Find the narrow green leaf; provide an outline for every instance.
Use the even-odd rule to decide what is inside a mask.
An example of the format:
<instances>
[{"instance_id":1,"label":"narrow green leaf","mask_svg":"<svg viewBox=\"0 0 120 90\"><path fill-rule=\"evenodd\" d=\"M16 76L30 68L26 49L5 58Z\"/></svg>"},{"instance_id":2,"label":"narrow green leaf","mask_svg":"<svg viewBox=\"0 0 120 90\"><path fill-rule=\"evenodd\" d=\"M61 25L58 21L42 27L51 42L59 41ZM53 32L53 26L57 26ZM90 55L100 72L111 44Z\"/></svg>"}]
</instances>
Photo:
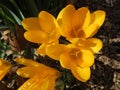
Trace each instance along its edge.
<instances>
[{"instance_id":1,"label":"narrow green leaf","mask_svg":"<svg viewBox=\"0 0 120 90\"><path fill-rule=\"evenodd\" d=\"M4 25L0 25L0 30L4 30L8 28L8 27Z\"/></svg>"},{"instance_id":2,"label":"narrow green leaf","mask_svg":"<svg viewBox=\"0 0 120 90\"><path fill-rule=\"evenodd\" d=\"M16 2L14 1L16 0L9 0L15 7L18 13L22 19L22 20L25 19L24 15L23 14L19 8Z\"/></svg>"},{"instance_id":3,"label":"narrow green leaf","mask_svg":"<svg viewBox=\"0 0 120 90\"><path fill-rule=\"evenodd\" d=\"M21 20L17 17L15 13L10 10L10 9L5 6L1 4L0 3L0 7L2 7L6 15L6 16L10 17L8 19L13 22L15 22L15 24L21 25Z\"/></svg>"},{"instance_id":4,"label":"narrow green leaf","mask_svg":"<svg viewBox=\"0 0 120 90\"><path fill-rule=\"evenodd\" d=\"M0 14L3 18L4 19L11 21L13 23L15 23L13 19L12 19L6 14L5 13L1 7L0 9Z\"/></svg>"}]
</instances>

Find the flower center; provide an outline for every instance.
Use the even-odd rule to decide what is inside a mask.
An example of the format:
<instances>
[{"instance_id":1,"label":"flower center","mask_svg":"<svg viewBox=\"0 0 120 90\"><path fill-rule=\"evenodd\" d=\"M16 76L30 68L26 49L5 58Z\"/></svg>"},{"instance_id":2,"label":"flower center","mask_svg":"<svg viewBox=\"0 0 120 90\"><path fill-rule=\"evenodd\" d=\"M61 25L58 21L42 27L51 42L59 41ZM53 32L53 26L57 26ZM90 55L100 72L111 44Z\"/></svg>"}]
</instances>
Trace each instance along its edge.
<instances>
[{"instance_id":1,"label":"flower center","mask_svg":"<svg viewBox=\"0 0 120 90\"><path fill-rule=\"evenodd\" d=\"M75 60L79 59L81 53L80 50L76 49L73 49L70 53L71 58L75 58L73 59Z\"/></svg>"},{"instance_id":2,"label":"flower center","mask_svg":"<svg viewBox=\"0 0 120 90\"><path fill-rule=\"evenodd\" d=\"M85 38L85 33L83 31L82 27L75 27L77 28L73 28L70 33L71 37L74 38Z\"/></svg>"}]
</instances>

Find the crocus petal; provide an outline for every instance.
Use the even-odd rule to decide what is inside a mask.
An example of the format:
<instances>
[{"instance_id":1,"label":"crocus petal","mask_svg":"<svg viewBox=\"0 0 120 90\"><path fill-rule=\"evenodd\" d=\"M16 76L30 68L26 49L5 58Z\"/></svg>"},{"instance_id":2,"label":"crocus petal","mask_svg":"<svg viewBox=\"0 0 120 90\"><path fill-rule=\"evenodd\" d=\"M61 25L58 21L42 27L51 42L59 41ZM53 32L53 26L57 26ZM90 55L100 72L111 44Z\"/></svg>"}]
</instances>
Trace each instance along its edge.
<instances>
[{"instance_id":1,"label":"crocus petal","mask_svg":"<svg viewBox=\"0 0 120 90\"><path fill-rule=\"evenodd\" d=\"M57 90L55 88L55 84L56 78L59 76L49 76L48 75L47 80L46 79L42 85L42 87L40 87L40 90Z\"/></svg>"},{"instance_id":2,"label":"crocus petal","mask_svg":"<svg viewBox=\"0 0 120 90\"><path fill-rule=\"evenodd\" d=\"M76 11L73 5L67 5L66 7L62 9L58 15L57 19L59 24L61 27L61 32L64 37L68 32L69 34L69 30L70 31L72 27L71 26L72 22L71 24L72 20L71 22L72 18L72 17L75 11Z\"/></svg>"},{"instance_id":3,"label":"crocus petal","mask_svg":"<svg viewBox=\"0 0 120 90\"><path fill-rule=\"evenodd\" d=\"M59 28L55 28L55 29L51 31L52 32L48 34L49 36L48 35L49 39L48 37L49 41L48 43L57 43L60 36Z\"/></svg>"},{"instance_id":4,"label":"crocus petal","mask_svg":"<svg viewBox=\"0 0 120 90\"><path fill-rule=\"evenodd\" d=\"M63 68L71 69L71 68L76 66L77 65L76 62L76 58L74 57L72 57L66 52L64 53L60 56L60 63Z\"/></svg>"},{"instance_id":5,"label":"crocus petal","mask_svg":"<svg viewBox=\"0 0 120 90\"><path fill-rule=\"evenodd\" d=\"M36 43L39 43L48 42L49 39L47 34L44 32L40 30L38 30L32 31L34 30L30 31L32 30L28 31L24 33L24 37L29 41Z\"/></svg>"},{"instance_id":6,"label":"crocus petal","mask_svg":"<svg viewBox=\"0 0 120 90\"><path fill-rule=\"evenodd\" d=\"M55 90L55 82L57 77L53 76L52 76L50 77L49 77L48 81L49 79L49 84L47 88L47 90L51 89L49 90ZM46 85L46 84L45 83L45 85ZM44 90L44 89L43 88L43 90Z\"/></svg>"},{"instance_id":7,"label":"crocus petal","mask_svg":"<svg viewBox=\"0 0 120 90\"><path fill-rule=\"evenodd\" d=\"M72 20L72 24L73 30L74 30L78 29L77 30L80 28L84 28L83 29L87 27L89 25L90 19L90 12L88 8L84 7L80 8L74 13ZM77 32L78 32L79 31L77 31Z\"/></svg>"},{"instance_id":8,"label":"crocus petal","mask_svg":"<svg viewBox=\"0 0 120 90\"><path fill-rule=\"evenodd\" d=\"M41 71L46 69L48 73L52 72L58 72L56 69L52 68L49 67L44 65L44 64L39 63L30 59L22 58L16 58L13 60L20 64L23 64L24 65L32 68L32 66L34 70L36 68L34 67L39 68L40 68L39 71ZM38 70L38 69L37 68L37 70ZM41 69L42 69L43 70L41 70ZM36 70L36 72L37 72L37 71ZM50 71L51 72L49 72L49 71ZM50 75L51 75L51 74L50 73Z\"/></svg>"},{"instance_id":9,"label":"crocus petal","mask_svg":"<svg viewBox=\"0 0 120 90\"><path fill-rule=\"evenodd\" d=\"M81 39L79 38L73 38L69 40L72 44L78 44L80 40L81 42Z\"/></svg>"},{"instance_id":10,"label":"crocus petal","mask_svg":"<svg viewBox=\"0 0 120 90\"><path fill-rule=\"evenodd\" d=\"M71 18L75 12L76 10L73 5L69 5L65 7L64 10L61 11L62 14L63 12L62 19L63 24L65 24L69 26L70 28L72 23L70 22L72 22L72 18Z\"/></svg>"},{"instance_id":11,"label":"crocus petal","mask_svg":"<svg viewBox=\"0 0 120 90\"><path fill-rule=\"evenodd\" d=\"M43 66L43 65L30 59L22 58L15 58L14 61L20 64L22 64L28 66L35 66L33 67Z\"/></svg>"},{"instance_id":12,"label":"crocus petal","mask_svg":"<svg viewBox=\"0 0 120 90\"><path fill-rule=\"evenodd\" d=\"M59 72L58 71L52 68L45 66L47 67L39 66L41 67L36 67L26 66L28 67L23 67L18 69L17 72L18 75L25 78L30 78L34 77L34 76L39 74L40 79L42 76L49 75L56 75L54 74ZM46 71L47 69L47 73ZM43 74L40 74L41 73ZM59 75L59 74L58 73L58 75Z\"/></svg>"},{"instance_id":13,"label":"crocus petal","mask_svg":"<svg viewBox=\"0 0 120 90\"><path fill-rule=\"evenodd\" d=\"M46 47L49 45L47 44L41 44L37 50L37 51L41 56L45 56L46 54Z\"/></svg>"},{"instance_id":14,"label":"crocus petal","mask_svg":"<svg viewBox=\"0 0 120 90\"><path fill-rule=\"evenodd\" d=\"M94 61L94 55L90 50L86 50L81 48L80 51L80 52L81 53L77 54L76 58L77 56L77 60L76 60L78 65L81 67L89 67L93 65Z\"/></svg>"},{"instance_id":15,"label":"crocus petal","mask_svg":"<svg viewBox=\"0 0 120 90\"><path fill-rule=\"evenodd\" d=\"M37 70L37 68L33 67L22 67L24 68L19 68L16 73L20 76L22 77L29 78L35 76L35 74L38 74L35 72L39 72Z\"/></svg>"},{"instance_id":16,"label":"crocus petal","mask_svg":"<svg viewBox=\"0 0 120 90\"><path fill-rule=\"evenodd\" d=\"M78 46L79 47L84 47L86 49L92 49L93 54L94 53L98 53L102 47L103 45L102 41L100 39L94 38L89 38L84 40L79 38L75 38L71 40L71 44L72 43Z\"/></svg>"},{"instance_id":17,"label":"crocus petal","mask_svg":"<svg viewBox=\"0 0 120 90\"><path fill-rule=\"evenodd\" d=\"M40 87L40 90L48 90L51 89L51 90L55 90L55 81L52 82L51 81L50 79L45 80L41 87ZM51 78L50 76L49 78ZM55 80L55 79L54 79ZM54 82L54 83L53 83ZM53 84L53 85L52 85Z\"/></svg>"},{"instance_id":18,"label":"crocus petal","mask_svg":"<svg viewBox=\"0 0 120 90\"><path fill-rule=\"evenodd\" d=\"M5 76L8 71L9 70L3 71L0 70L0 80L2 80L4 76Z\"/></svg>"},{"instance_id":19,"label":"crocus petal","mask_svg":"<svg viewBox=\"0 0 120 90\"><path fill-rule=\"evenodd\" d=\"M99 26L101 26L103 23L104 22L106 13L105 12L101 10L98 10L94 12L91 14L91 19L90 24L93 24L94 23L98 25Z\"/></svg>"},{"instance_id":20,"label":"crocus petal","mask_svg":"<svg viewBox=\"0 0 120 90\"><path fill-rule=\"evenodd\" d=\"M48 89L52 90L55 90L55 83L56 77L52 76L53 77L47 76L48 77L39 78L38 74L37 76L35 76L32 78L26 81L22 86L17 89L20 90L50 90Z\"/></svg>"},{"instance_id":21,"label":"crocus petal","mask_svg":"<svg viewBox=\"0 0 120 90\"><path fill-rule=\"evenodd\" d=\"M48 79L44 78L40 79L38 76L34 76L34 77L27 80L23 85L18 88L18 90L40 90L40 87L42 87L42 84ZM46 90L46 89L45 88L45 90Z\"/></svg>"},{"instance_id":22,"label":"crocus petal","mask_svg":"<svg viewBox=\"0 0 120 90\"><path fill-rule=\"evenodd\" d=\"M60 28L57 22L57 20L50 14L48 12L45 11L41 11L38 16L39 22L40 23L40 26L44 32L46 33L47 36L48 36L46 40L49 40L49 43L55 41L55 40L58 40L59 37L60 35L60 30L59 31ZM42 39L45 43L46 41L44 40L44 38ZM45 35L43 34L43 35ZM40 35L41 36L41 35ZM39 38L40 39L40 38ZM48 41L47 42L48 42Z\"/></svg>"},{"instance_id":23,"label":"crocus petal","mask_svg":"<svg viewBox=\"0 0 120 90\"><path fill-rule=\"evenodd\" d=\"M83 82L85 82L90 78L90 74L91 74L90 68L86 68L76 67L71 70L73 75L79 80Z\"/></svg>"},{"instance_id":24,"label":"crocus petal","mask_svg":"<svg viewBox=\"0 0 120 90\"><path fill-rule=\"evenodd\" d=\"M90 25L85 29L83 31L84 37L87 38L91 36L94 32L96 32L97 29L98 31L98 25L96 24L92 24Z\"/></svg>"},{"instance_id":25,"label":"crocus petal","mask_svg":"<svg viewBox=\"0 0 120 90\"><path fill-rule=\"evenodd\" d=\"M65 45L59 44L54 44L56 45L51 45L47 46L46 50L46 54L50 57L56 60L60 60L60 56L65 50Z\"/></svg>"},{"instance_id":26,"label":"crocus petal","mask_svg":"<svg viewBox=\"0 0 120 90\"><path fill-rule=\"evenodd\" d=\"M11 68L11 64L8 62L4 60L0 60L0 80L3 78L10 69Z\"/></svg>"},{"instance_id":27,"label":"crocus petal","mask_svg":"<svg viewBox=\"0 0 120 90\"><path fill-rule=\"evenodd\" d=\"M22 26L23 26L25 30L39 30L40 28L40 26L38 18L32 17L31 18L27 18L22 21Z\"/></svg>"},{"instance_id":28,"label":"crocus petal","mask_svg":"<svg viewBox=\"0 0 120 90\"><path fill-rule=\"evenodd\" d=\"M99 28L100 28L103 23L105 19L105 15L106 15L104 11L100 10L98 10L94 12L91 14L91 20L90 24L96 24L97 25L97 29L92 33L90 37L94 36L97 32Z\"/></svg>"},{"instance_id":29,"label":"crocus petal","mask_svg":"<svg viewBox=\"0 0 120 90\"><path fill-rule=\"evenodd\" d=\"M25 78L29 78L34 76L39 73L40 73L41 70L41 72L44 71L44 68L39 68L33 67L27 66L29 67L23 67L18 69L16 73L20 76ZM39 77L41 76L40 74Z\"/></svg>"},{"instance_id":30,"label":"crocus petal","mask_svg":"<svg viewBox=\"0 0 120 90\"><path fill-rule=\"evenodd\" d=\"M87 39L86 42L87 42L86 46L90 47L94 53L98 53L101 49L103 45L102 41L100 39L94 38L89 38L91 39Z\"/></svg>"},{"instance_id":31,"label":"crocus petal","mask_svg":"<svg viewBox=\"0 0 120 90\"><path fill-rule=\"evenodd\" d=\"M49 33L55 28L55 24L58 22L55 22L55 19L52 15L45 11L41 11L38 16L39 21L40 25L40 26L42 29L43 30L47 33Z\"/></svg>"},{"instance_id":32,"label":"crocus petal","mask_svg":"<svg viewBox=\"0 0 120 90\"><path fill-rule=\"evenodd\" d=\"M68 13L72 13L73 15L74 11L76 11L73 5L68 5L60 11L57 17L57 20L59 20L63 18L64 13L68 15L67 19L68 18L70 18Z\"/></svg>"}]
</instances>

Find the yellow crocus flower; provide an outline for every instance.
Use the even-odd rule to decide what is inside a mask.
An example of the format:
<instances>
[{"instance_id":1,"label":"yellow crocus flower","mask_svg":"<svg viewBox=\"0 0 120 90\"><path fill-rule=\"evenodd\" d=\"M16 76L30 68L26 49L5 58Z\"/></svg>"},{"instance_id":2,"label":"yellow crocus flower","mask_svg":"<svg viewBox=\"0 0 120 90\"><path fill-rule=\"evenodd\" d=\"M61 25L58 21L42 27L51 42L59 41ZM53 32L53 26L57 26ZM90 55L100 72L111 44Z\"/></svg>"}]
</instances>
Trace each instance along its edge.
<instances>
[{"instance_id":1,"label":"yellow crocus flower","mask_svg":"<svg viewBox=\"0 0 120 90\"><path fill-rule=\"evenodd\" d=\"M61 28L61 31L60 31L63 36L67 38L67 40L69 40L73 38L83 38L83 39L91 37L96 34L96 33L103 23L105 19L105 12L101 10L93 11L95 12L90 13L89 9L87 7L83 7L77 9L77 11L73 5L67 5L66 7L62 9L58 15L57 19L59 24Z\"/></svg>"},{"instance_id":2,"label":"yellow crocus flower","mask_svg":"<svg viewBox=\"0 0 120 90\"><path fill-rule=\"evenodd\" d=\"M17 89L19 90L55 90L55 80L60 76L60 72L55 69L49 67L42 64L36 62L32 60L23 58L16 58L15 61L26 66L26 67L19 68L17 71L17 74L22 77L29 78L22 86Z\"/></svg>"},{"instance_id":3,"label":"yellow crocus flower","mask_svg":"<svg viewBox=\"0 0 120 90\"><path fill-rule=\"evenodd\" d=\"M11 64L8 62L4 60L1 60L0 58L0 80L2 80L2 79L10 69L11 68Z\"/></svg>"},{"instance_id":4,"label":"yellow crocus flower","mask_svg":"<svg viewBox=\"0 0 120 90\"><path fill-rule=\"evenodd\" d=\"M94 55L91 50L91 49L83 47L79 47L79 48L73 44L63 45L65 44L57 44L55 45L51 45L47 47L46 52L48 56L56 60L60 61L61 65L65 68L70 69L75 66L86 67L90 67L94 62Z\"/></svg>"},{"instance_id":5,"label":"yellow crocus flower","mask_svg":"<svg viewBox=\"0 0 120 90\"><path fill-rule=\"evenodd\" d=\"M50 44L58 43L58 39L60 35L59 30L59 26L55 18L49 13L45 11L41 11L38 16L39 17L33 17L27 18L22 21L22 24L23 28L27 31L24 33L24 37L29 41L36 43L42 44L39 48L38 50L39 54L44 55L45 55L45 47Z\"/></svg>"},{"instance_id":6,"label":"yellow crocus flower","mask_svg":"<svg viewBox=\"0 0 120 90\"><path fill-rule=\"evenodd\" d=\"M62 35L62 36L66 37L67 40L73 44L77 45L79 48L79 46L81 47L82 46L92 48L90 49L94 52L92 53L97 53L102 47L102 41L96 38L92 38L92 36L94 36L103 23L105 19L105 11L99 10L95 11L91 13L90 12L88 8L86 7L78 8L77 11L73 5L67 5L66 7L62 9L58 15L57 19L61 29L60 30L60 31Z\"/></svg>"},{"instance_id":7,"label":"yellow crocus flower","mask_svg":"<svg viewBox=\"0 0 120 90\"><path fill-rule=\"evenodd\" d=\"M79 47L73 44L63 45L65 44L57 44L55 45L51 45L47 47L46 52L48 56L56 60L60 61L60 63L63 68L70 69L74 76L79 80L83 82L86 82L90 77L90 65L91 67L94 63L94 55L90 48L85 47L87 48L80 46L82 47Z\"/></svg>"}]
</instances>

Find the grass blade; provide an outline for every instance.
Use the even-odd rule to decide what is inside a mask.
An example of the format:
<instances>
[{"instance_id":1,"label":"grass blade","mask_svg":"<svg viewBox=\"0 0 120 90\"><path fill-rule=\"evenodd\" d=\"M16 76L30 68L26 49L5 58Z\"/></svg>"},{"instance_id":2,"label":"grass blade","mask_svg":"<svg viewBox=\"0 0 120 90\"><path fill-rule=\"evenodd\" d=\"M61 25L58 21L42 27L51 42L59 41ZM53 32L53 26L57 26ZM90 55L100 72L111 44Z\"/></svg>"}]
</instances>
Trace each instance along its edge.
<instances>
[{"instance_id":1,"label":"grass blade","mask_svg":"<svg viewBox=\"0 0 120 90\"><path fill-rule=\"evenodd\" d=\"M15 13L10 10L10 9L5 6L1 4L0 3L0 7L3 9L4 13L2 13L4 17L5 15L9 21L10 20L12 23L16 24L21 25L21 20L17 17ZM1 11L0 13L1 15Z\"/></svg>"},{"instance_id":2,"label":"grass blade","mask_svg":"<svg viewBox=\"0 0 120 90\"><path fill-rule=\"evenodd\" d=\"M25 19L24 15L23 14L19 8L16 2L14 1L16 0L9 0L15 7L22 20Z\"/></svg>"}]
</instances>

